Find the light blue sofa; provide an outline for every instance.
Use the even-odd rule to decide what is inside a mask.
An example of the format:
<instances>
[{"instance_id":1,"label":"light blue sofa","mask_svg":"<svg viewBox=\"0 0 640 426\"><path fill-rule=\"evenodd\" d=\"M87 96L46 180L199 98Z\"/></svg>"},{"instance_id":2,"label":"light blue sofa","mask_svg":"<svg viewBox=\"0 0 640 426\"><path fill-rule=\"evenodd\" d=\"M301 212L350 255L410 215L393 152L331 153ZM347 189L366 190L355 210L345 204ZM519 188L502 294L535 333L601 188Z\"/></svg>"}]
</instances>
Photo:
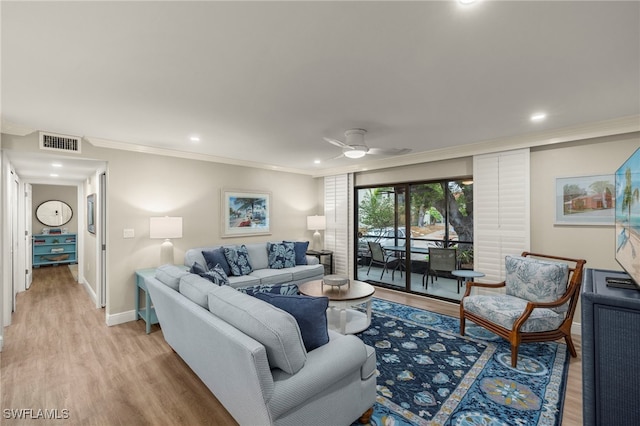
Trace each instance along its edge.
<instances>
[{"instance_id":1,"label":"light blue sofa","mask_svg":"<svg viewBox=\"0 0 640 426\"><path fill-rule=\"evenodd\" d=\"M253 271L247 275L239 276L229 276L229 285L234 288L255 286L258 285L301 284L308 281L322 279L324 272L324 266L320 264L318 258L311 256L306 256L307 265L297 265L291 268L275 269L269 268L267 242L257 243L245 244ZM196 262L206 267L207 263L202 253L204 251L210 251L221 247L221 245L214 246L193 248L186 251L184 259L184 265L190 267Z\"/></svg>"},{"instance_id":2,"label":"light blue sofa","mask_svg":"<svg viewBox=\"0 0 640 426\"><path fill-rule=\"evenodd\" d=\"M254 297L227 286L219 286L199 276L172 265L164 265L156 275L145 279L165 340L199 377L240 425L349 425L359 419L367 422L376 397L376 363L375 350L353 335L342 335L328 330L329 342L309 352L305 350L296 321L290 314Z\"/></svg>"}]
</instances>

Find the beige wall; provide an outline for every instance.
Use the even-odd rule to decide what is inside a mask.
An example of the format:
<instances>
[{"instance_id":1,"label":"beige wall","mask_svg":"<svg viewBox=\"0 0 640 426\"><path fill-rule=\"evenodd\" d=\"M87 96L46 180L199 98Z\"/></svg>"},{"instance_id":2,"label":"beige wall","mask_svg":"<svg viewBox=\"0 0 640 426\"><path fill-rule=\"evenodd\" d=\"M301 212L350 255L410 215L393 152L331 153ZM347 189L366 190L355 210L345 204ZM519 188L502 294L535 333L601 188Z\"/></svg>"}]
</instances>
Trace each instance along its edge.
<instances>
[{"instance_id":1,"label":"beige wall","mask_svg":"<svg viewBox=\"0 0 640 426\"><path fill-rule=\"evenodd\" d=\"M640 133L634 133L625 135L595 139L546 148L531 150L531 251L554 254L587 259L587 268L621 269L614 257L614 226L583 226L555 225L555 179L561 177L614 174L617 169L640 145Z\"/></svg>"},{"instance_id":2,"label":"beige wall","mask_svg":"<svg viewBox=\"0 0 640 426\"><path fill-rule=\"evenodd\" d=\"M407 166L357 173L354 180L356 186L381 185L391 183L399 183L432 180L450 178L459 178L472 176L473 168L473 157L455 158L454 159L437 161Z\"/></svg>"},{"instance_id":3,"label":"beige wall","mask_svg":"<svg viewBox=\"0 0 640 426\"><path fill-rule=\"evenodd\" d=\"M71 186L34 184L32 187L32 225L33 233L37 234L41 232L43 227L49 227L39 222L36 216L36 209L42 202L50 200L59 200L65 202L71 207L73 214L71 220L66 224L59 228L67 228L69 233L77 233L78 229L78 216L79 214L77 206L77 186Z\"/></svg>"}]
</instances>

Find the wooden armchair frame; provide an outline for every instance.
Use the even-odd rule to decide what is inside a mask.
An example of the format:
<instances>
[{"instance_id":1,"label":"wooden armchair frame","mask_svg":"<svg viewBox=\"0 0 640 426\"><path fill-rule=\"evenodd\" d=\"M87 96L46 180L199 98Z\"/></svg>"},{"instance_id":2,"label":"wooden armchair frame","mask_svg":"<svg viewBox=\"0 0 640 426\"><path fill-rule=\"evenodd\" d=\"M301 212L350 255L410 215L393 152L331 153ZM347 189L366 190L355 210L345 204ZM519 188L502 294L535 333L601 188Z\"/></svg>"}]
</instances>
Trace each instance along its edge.
<instances>
[{"instance_id":1,"label":"wooden armchair frame","mask_svg":"<svg viewBox=\"0 0 640 426\"><path fill-rule=\"evenodd\" d=\"M577 353L571 337L571 328L575 311L580 295L584 265L586 260L539 254L527 252L523 252L521 256L526 257L530 256L536 258L561 261L574 263L573 267L569 264L569 275L567 289L564 295L559 299L553 302L541 303L529 301L523 313L514 323L512 329L508 329L465 310L464 305L464 298L470 295L473 287L492 288L499 288L507 286L505 281L494 284L467 282L466 291L460 303L460 334L464 336L465 332L465 320L468 319L502 337L509 341L511 345L511 364L514 369L517 365L518 346L522 343L552 341L564 338L572 357L577 357ZM557 329L539 332L521 332L521 328L536 308L553 308L561 306L568 302L568 308L563 321Z\"/></svg>"}]
</instances>

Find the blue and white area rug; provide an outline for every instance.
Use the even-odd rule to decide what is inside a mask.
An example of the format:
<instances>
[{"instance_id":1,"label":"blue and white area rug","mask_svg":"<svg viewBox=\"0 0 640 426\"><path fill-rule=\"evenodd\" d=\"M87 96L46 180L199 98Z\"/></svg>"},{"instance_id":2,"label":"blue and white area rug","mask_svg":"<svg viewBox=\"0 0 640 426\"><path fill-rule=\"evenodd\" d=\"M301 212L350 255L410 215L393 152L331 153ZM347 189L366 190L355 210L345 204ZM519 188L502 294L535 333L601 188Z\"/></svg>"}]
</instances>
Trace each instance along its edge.
<instances>
[{"instance_id":1,"label":"blue and white area rug","mask_svg":"<svg viewBox=\"0 0 640 426\"><path fill-rule=\"evenodd\" d=\"M377 384L377 401L371 421L371 425L382 426L421 425L493 426L512 425L520 426L561 424L561 420L568 367L567 345L554 343L533 343L520 346L517 370L511 367L509 342L467 320L466 336L459 336L459 319L374 298L372 322L368 329L357 335L366 343L376 348L378 373Z\"/></svg>"}]
</instances>

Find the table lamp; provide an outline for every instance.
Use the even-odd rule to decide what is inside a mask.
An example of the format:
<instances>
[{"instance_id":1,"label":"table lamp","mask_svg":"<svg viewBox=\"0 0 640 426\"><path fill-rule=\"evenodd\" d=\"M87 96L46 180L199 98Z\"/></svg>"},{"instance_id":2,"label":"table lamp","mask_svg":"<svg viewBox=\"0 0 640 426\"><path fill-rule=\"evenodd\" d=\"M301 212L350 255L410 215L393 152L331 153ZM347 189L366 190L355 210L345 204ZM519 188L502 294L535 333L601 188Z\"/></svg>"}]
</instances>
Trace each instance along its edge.
<instances>
[{"instance_id":1,"label":"table lamp","mask_svg":"<svg viewBox=\"0 0 640 426\"><path fill-rule=\"evenodd\" d=\"M161 264L173 264L174 260L173 245L170 238L182 238L182 217L150 217L150 238L155 239L166 239L161 245L161 253L160 258Z\"/></svg>"},{"instance_id":2,"label":"table lamp","mask_svg":"<svg viewBox=\"0 0 640 426\"><path fill-rule=\"evenodd\" d=\"M326 220L325 216L314 215L316 216L307 216L307 229L315 231L313 235L313 249L318 251L323 249L323 246L321 238L320 230L326 230Z\"/></svg>"}]
</instances>

